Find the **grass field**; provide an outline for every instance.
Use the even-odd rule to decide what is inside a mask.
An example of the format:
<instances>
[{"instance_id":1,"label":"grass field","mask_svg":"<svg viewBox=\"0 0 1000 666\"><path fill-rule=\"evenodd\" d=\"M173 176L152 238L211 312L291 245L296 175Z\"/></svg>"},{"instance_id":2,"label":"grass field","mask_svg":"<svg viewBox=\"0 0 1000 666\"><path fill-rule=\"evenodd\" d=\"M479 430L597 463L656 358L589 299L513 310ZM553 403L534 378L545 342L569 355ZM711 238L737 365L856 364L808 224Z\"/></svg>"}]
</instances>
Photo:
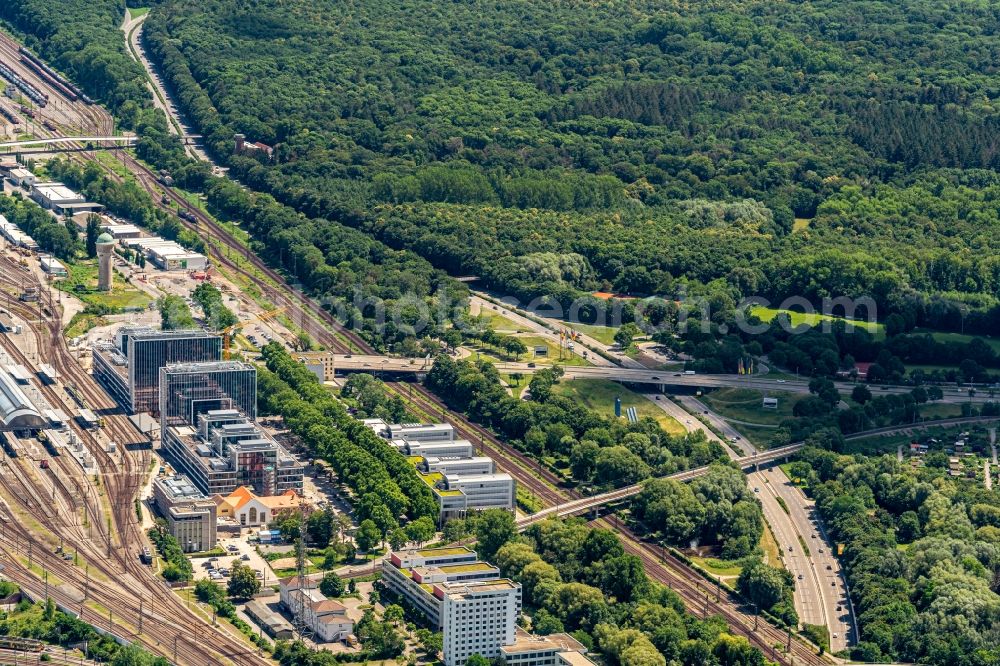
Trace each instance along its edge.
<instances>
[{"instance_id":1,"label":"grass field","mask_svg":"<svg viewBox=\"0 0 1000 666\"><path fill-rule=\"evenodd\" d=\"M83 334L95 327L106 325L110 322L103 316L80 312L74 315L66 327L64 333L67 338L72 338Z\"/></svg>"},{"instance_id":2,"label":"grass field","mask_svg":"<svg viewBox=\"0 0 1000 666\"><path fill-rule=\"evenodd\" d=\"M75 296L87 304L110 308L116 311L126 308L145 308L152 300L146 293L126 283L120 274L113 270L113 289L109 292L97 292L97 263L93 258L72 263L65 262L69 277L53 282L55 287Z\"/></svg>"},{"instance_id":3,"label":"grass field","mask_svg":"<svg viewBox=\"0 0 1000 666\"><path fill-rule=\"evenodd\" d=\"M825 321L833 322L838 320L847 322L848 320L838 317L816 313L810 314L795 311L755 306L749 311L765 322L769 322L780 313L788 313L792 326L796 327L802 324L816 326ZM881 323L872 323L860 321L850 322L857 326L866 328L878 338L884 337L884 329Z\"/></svg>"},{"instance_id":4,"label":"grass field","mask_svg":"<svg viewBox=\"0 0 1000 666\"><path fill-rule=\"evenodd\" d=\"M812 219L808 218L795 218L793 222L793 233L801 232L809 228L811 223Z\"/></svg>"},{"instance_id":5,"label":"grass field","mask_svg":"<svg viewBox=\"0 0 1000 666\"><path fill-rule=\"evenodd\" d=\"M480 311L479 318L484 324L495 331L507 333L514 332L522 332L527 330L522 326L502 315L489 309L484 308Z\"/></svg>"},{"instance_id":6,"label":"grass field","mask_svg":"<svg viewBox=\"0 0 1000 666\"><path fill-rule=\"evenodd\" d=\"M602 343L609 346L614 344L614 336L618 328L607 326L600 326L578 323L570 323L562 322L567 326L584 334L589 336Z\"/></svg>"},{"instance_id":7,"label":"grass field","mask_svg":"<svg viewBox=\"0 0 1000 666\"><path fill-rule=\"evenodd\" d=\"M757 389L722 388L705 394L703 400L712 410L726 418L764 425L777 425L783 420L792 417L795 403L804 398L805 394L798 394L776 391L768 391L769 397L778 398L778 409L763 408L762 403L763 393Z\"/></svg>"},{"instance_id":8,"label":"grass field","mask_svg":"<svg viewBox=\"0 0 1000 666\"><path fill-rule=\"evenodd\" d=\"M664 412L651 401L615 382L603 379L574 379L576 380L562 381L556 386L557 393L579 401L587 407L604 416L614 417L614 401L616 396L621 398L623 415L626 408L634 405L640 418L648 416L656 420L665 431L672 435L681 435L686 432L685 428L673 418Z\"/></svg>"},{"instance_id":9,"label":"grass field","mask_svg":"<svg viewBox=\"0 0 1000 666\"><path fill-rule=\"evenodd\" d=\"M516 337L528 347L528 352L524 355L522 360L534 361L539 364L551 365L580 366L591 365L588 361L567 349L562 349L547 338L531 335L519 335ZM535 346L546 346L547 352L546 356L535 356L534 351Z\"/></svg>"},{"instance_id":10,"label":"grass field","mask_svg":"<svg viewBox=\"0 0 1000 666\"><path fill-rule=\"evenodd\" d=\"M912 332L916 334L923 333L930 333L934 339L940 342L954 342L967 343L977 337L981 339L997 353L1000 353L1000 337L996 337L977 336L951 332L929 331L921 329L916 329Z\"/></svg>"}]
</instances>

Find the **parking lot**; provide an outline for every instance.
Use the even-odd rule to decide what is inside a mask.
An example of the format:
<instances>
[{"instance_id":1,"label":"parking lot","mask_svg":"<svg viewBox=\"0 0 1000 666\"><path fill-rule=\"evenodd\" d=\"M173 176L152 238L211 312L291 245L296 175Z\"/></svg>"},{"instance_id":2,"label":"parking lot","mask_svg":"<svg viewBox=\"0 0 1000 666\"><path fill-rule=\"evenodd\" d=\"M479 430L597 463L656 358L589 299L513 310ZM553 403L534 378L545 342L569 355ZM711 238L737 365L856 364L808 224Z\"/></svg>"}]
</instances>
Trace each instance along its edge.
<instances>
[{"instance_id":1,"label":"parking lot","mask_svg":"<svg viewBox=\"0 0 1000 666\"><path fill-rule=\"evenodd\" d=\"M195 580L199 580L208 578L220 583L228 583L228 571L234 560L240 560L242 564L250 567L260 573L259 577L264 586L277 585L277 579L269 564L257 553L253 545L247 542L245 538L233 538L220 538L219 545L228 554L215 557L191 558Z\"/></svg>"}]
</instances>

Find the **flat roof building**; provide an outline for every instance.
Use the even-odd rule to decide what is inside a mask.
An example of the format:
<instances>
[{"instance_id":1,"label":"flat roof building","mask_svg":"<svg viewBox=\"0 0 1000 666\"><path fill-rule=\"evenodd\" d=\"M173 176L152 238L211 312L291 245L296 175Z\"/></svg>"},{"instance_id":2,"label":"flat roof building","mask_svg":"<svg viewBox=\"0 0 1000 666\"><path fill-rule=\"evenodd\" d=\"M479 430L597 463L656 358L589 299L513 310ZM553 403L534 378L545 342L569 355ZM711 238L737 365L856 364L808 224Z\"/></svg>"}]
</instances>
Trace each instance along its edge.
<instances>
[{"instance_id":1,"label":"flat roof building","mask_svg":"<svg viewBox=\"0 0 1000 666\"><path fill-rule=\"evenodd\" d=\"M104 208L98 204L87 202L83 196L59 182L36 182L31 185L30 197L40 205L58 215L66 213L95 212Z\"/></svg>"},{"instance_id":2,"label":"flat roof building","mask_svg":"<svg viewBox=\"0 0 1000 666\"><path fill-rule=\"evenodd\" d=\"M293 491L301 497L303 484L303 465L294 459L284 448L258 427L245 415L234 409L226 409L199 413L195 424L168 425L160 430L163 447L177 466L207 495L229 495L241 487L246 486L259 496L274 496Z\"/></svg>"},{"instance_id":3,"label":"flat roof building","mask_svg":"<svg viewBox=\"0 0 1000 666\"><path fill-rule=\"evenodd\" d=\"M491 659L501 656L501 647L515 643L516 622L521 612L521 585L506 579L496 579L434 586L433 595L442 600L443 663L447 666L463 666L468 658L475 654Z\"/></svg>"},{"instance_id":4,"label":"flat roof building","mask_svg":"<svg viewBox=\"0 0 1000 666\"><path fill-rule=\"evenodd\" d=\"M403 454L409 456L432 457L441 458L445 457L460 458L472 457L475 453L473 444L467 440L458 439L456 440L449 440L422 442L412 442L404 440L394 440L393 445Z\"/></svg>"},{"instance_id":5,"label":"flat roof building","mask_svg":"<svg viewBox=\"0 0 1000 666\"><path fill-rule=\"evenodd\" d=\"M185 475L157 478L153 484L153 495L158 510L166 520L169 532L176 538L185 552L197 552L213 549L217 541L216 503L204 494Z\"/></svg>"},{"instance_id":6,"label":"flat roof building","mask_svg":"<svg viewBox=\"0 0 1000 666\"><path fill-rule=\"evenodd\" d=\"M0 213L0 232L6 240L16 246L35 251L39 248L34 239L20 230L18 226L10 222Z\"/></svg>"},{"instance_id":7,"label":"flat roof building","mask_svg":"<svg viewBox=\"0 0 1000 666\"><path fill-rule=\"evenodd\" d=\"M159 411L162 431L169 425L198 424L198 415L211 411L236 409L250 421L256 419L256 367L242 361L214 361L206 362L170 364L159 368Z\"/></svg>"},{"instance_id":8,"label":"flat roof building","mask_svg":"<svg viewBox=\"0 0 1000 666\"><path fill-rule=\"evenodd\" d=\"M68 277L68 271L65 266L54 257L47 255L42 255L39 257L41 268L46 274L58 277Z\"/></svg>"},{"instance_id":9,"label":"flat roof building","mask_svg":"<svg viewBox=\"0 0 1000 666\"><path fill-rule=\"evenodd\" d=\"M278 612L262 601L254 600L247 603L244 611L275 640L291 640L294 636L294 627Z\"/></svg>"},{"instance_id":10,"label":"flat roof building","mask_svg":"<svg viewBox=\"0 0 1000 666\"><path fill-rule=\"evenodd\" d=\"M113 342L99 342L93 346L93 374L119 404L130 413L148 413L159 417L160 369L164 366L177 363L219 361L222 356L222 340L220 336L197 329L162 331L143 326L123 326L117 331Z\"/></svg>"},{"instance_id":11,"label":"flat roof building","mask_svg":"<svg viewBox=\"0 0 1000 666\"><path fill-rule=\"evenodd\" d=\"M505 663L511 666L591 666L595 663L586 656L587 648L575 638L565 633L552 634L545 636L535 636L517 628L514 643L500 647L500 653Z\"/></svg>"},{"instance_id":12,"label":"flat roof building","mask_svg":"<svg viewBox=\"0 0 1000 666\"><path fill-rule=\"evenodd\" d=\"M442 442L454 440L454 427L450 424L445 423L429 424L414 424L393 424L388 426L389 433L387 438L393 440L402 440L409 443L432 442Z\"/></svg>"},{"instance_id":13,"label":"flat roof building","mask_svg":"<svg viewBox=\"0 0 1000 666\"><path fill-rule=\"evenodd\" d=\"M107 223L101 225L102 230L110 234L114 239L118 240L138 238L142 236L142 230L138 227L132 224Z\"/></svg>"},{"instance_id":14,"label":"flat roof building","mask_svg":"<svg viewBox=\"0 0 1000 666\"><path fill-rule=\"evenodd\" d=\"M483 456L463 458L441 457L433 457L423 456L422 461L418 466L418 470L428 473L439 473L445 476L450 475L474 475L479 474L486 475L495 474L495 463L491 458Z\"/></svg>"},{"instance_id":15,"label":"flat roof building","mask_svg":"<svg viewBox=\"0 0 1000 666\"><path fill-rule=\"evenodd\" d=\"M441 597L434 593L435 586L448 584L498 580L500 576L499 569L487 563L479 561L475 552L465 547L414 549L392 552L382 565L384 583L390 591L402 597L422 612L437 630L443 626Z\"/></svg>"},{"instance_id":16,"label":"flat roof building","mask_svg":"<svg viewBox=\"0 0 1000 666\"><path fill-rule=\"evenodd\" d=\"M30 187L36 183L37 179L35 175L28 169L21 167L15 167L17 168L10 169L7 176L15 185L24 187L26 185Z\"/></svg>"}]
</instances>

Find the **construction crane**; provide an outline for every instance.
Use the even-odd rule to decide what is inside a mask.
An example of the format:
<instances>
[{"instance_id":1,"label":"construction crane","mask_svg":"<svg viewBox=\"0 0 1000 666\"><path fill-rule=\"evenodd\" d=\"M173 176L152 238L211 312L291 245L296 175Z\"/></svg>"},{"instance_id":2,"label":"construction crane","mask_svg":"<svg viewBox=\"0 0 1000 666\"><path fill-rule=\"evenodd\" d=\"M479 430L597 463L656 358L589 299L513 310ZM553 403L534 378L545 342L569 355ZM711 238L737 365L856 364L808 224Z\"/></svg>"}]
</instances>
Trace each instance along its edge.
<instances>
[{"instance_id":1,"label":"construction crane","mask_svg":"<svg viewBox=\"0 0 1000 666\"><path fill-rule=\"evenodd\" d=\"M230 360L231 352L232 339L236 330L246 325L254 322L265 323L273 319L284 311L286 307L280 307L264 312L245 321L241 321L226 328L221 331L223 339L223 359Z\"/></svg>"}]
</instances>

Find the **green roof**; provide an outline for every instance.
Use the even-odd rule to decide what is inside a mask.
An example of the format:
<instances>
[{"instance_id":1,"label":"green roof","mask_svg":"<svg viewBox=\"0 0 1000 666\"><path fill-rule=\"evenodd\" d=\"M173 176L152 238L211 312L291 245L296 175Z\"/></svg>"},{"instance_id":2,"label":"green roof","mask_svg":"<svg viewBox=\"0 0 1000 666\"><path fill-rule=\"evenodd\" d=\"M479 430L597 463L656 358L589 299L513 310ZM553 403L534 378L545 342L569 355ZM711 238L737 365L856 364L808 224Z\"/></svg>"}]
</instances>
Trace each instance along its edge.
<instances>
[{"instance_id":1,"label":"green roof","mask_svg":"<svg viewBox=\"0 0 1000 666\"><path fill-rule=\"evenodd\" d=\"M436 556L446 556L466 554L470 554L474 551L466 547L459 546L457 547L429 548L417 550L417 554L426 558Z\"/></svg>"},{"instance_id":2,"label":"green roof","mask_svg":"<svg viewBox=\"0 0 1000 666\"><path fill-rule=\"evenodd\" d=\"M496 568L485 562L469 562L471 563L466 563L451 565L441 565L440 568L445 574L458 573L462 573L480 571L490 571Z\"/></svg>"},{"instance_id":3,"label":"green roof","mask_svg":"<svg viewBox=\"0 0 1000 666\"><path fill-rule=\"evenodd\" d=\"M113 237L109 233L105 232L97 236L96 243L99 244L113 244L115 241Z\"/></svg>"}]
</instances>

